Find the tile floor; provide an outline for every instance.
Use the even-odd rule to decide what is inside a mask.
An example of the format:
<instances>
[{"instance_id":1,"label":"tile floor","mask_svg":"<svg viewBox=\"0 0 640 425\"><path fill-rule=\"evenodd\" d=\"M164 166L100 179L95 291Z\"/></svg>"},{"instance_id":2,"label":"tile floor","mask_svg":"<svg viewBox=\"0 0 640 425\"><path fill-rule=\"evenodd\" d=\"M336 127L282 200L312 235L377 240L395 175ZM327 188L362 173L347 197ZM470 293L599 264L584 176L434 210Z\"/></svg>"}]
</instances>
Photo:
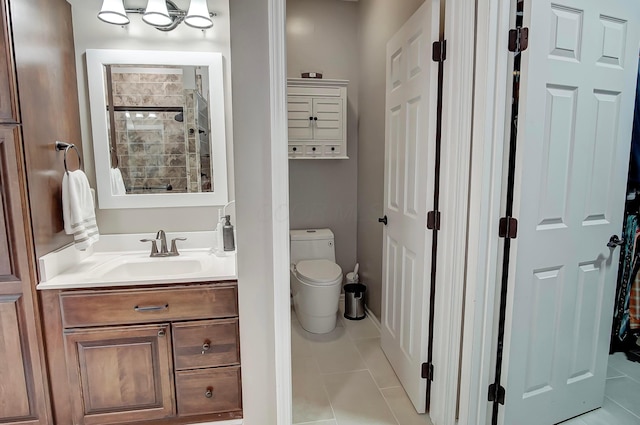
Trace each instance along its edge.
<instances>
[{"instance_id":1,"label":"tile floor","mask_svg":"<svg viewBox=\"0 0 640 425\"><path fill-rule=\"evenodd\" d=\"M606 398L602 408L562 423L562 425L640 425L640 363L628 361L624 353L613 353L609 358L609 362L605 394Z\"/></svg>"},{"instance_id":2,"label":"tile floor","mask_svg":"<svg viewBox=\"0 0 640 425\"><path fill-rule=\"evenodd\" d=\"M433 425L427 415L418 415L415 411L381 349L379 330L369 317L361 321L350 321L340 316L336 329L329 334L317 335L306 332L298 322L292 310L292 362L293 396L293 424L319 425Z\"/></svg>"},{"instance_id":3,"label":"tile floor","mask_svg":"<svg viewBox=\"0 0 640 425\"><path fill-rule=\"evenodd\" d=\"M415 411L381 349L379 330L369 317L361 321L351 321L343 318L341 313L336 329L329 334L319 335L308 333L301 326L292 312L293 424L318 425L433 425L427 415L418 415ZM623 353L615 353L609 357L605 404L602 408L562 423L562 425L640 425L640 363L628 361Z\"/></svg>"}]
</instances>

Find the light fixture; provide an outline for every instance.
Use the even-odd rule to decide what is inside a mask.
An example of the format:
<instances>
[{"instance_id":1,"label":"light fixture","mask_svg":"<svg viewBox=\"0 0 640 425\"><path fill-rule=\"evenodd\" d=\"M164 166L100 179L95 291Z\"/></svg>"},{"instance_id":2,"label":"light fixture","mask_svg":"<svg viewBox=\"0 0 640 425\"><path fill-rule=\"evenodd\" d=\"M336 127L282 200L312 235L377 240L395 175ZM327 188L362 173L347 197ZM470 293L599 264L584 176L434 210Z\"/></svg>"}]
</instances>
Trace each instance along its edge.
<instances>
[{"instance_id":1,"label":"light fixture","mask_svg":"<svg viewBox=\"0 0 640 425\"><path fill-rule=\"evenodd\" d=\"M143 14L142 19L148 24L157 27L167 27L173 24L173 20L169 13L167 3L165 0L149 0L146 8Z\"/></svg>"},{"instance_id":2,"label":"light fixture","mask_svg":"<svg viewBox=\"0 0 640 425\"><path fill-rule=\"evenodd\" d=\"M210 18L217 15L208 11L207 0L192 0L188 12L178 8L172 0L148 0L147 8L125 8L124 4L124 0L103 0L103 5L101 10L98 14L98 18L105 22L116 25L127 25L130 21L127 15L129 13L134 13L141 14L143 21L161 31L171 31L184 21L190 26L195 28L204 30L213 26L213 22Z\"/></svg>"},{"instance_id":3,"label":"light fixture","mask_svg":"<svg viewBox=\"0 0 640 425\"><path fill-rule=\"evenodd\" d=\"M204 29L212 27L213 25L207 5L207 0L191 0L190 6L187 14L185 18L185 23L190 26L195 28Z\"/></svg>"},{"instance_id":4,"label":"light fixture","mask_svg":"<svg viewBox=\"0 0 640 425\"><path fill-rule=\"evenodd\" d=\"M123 0L104 0L101 11L98 14L98 18L105 22L112 24L119 25L127 25L130 21L126 14L125 8L124 7Z\"/></svg>"}]
</instances>

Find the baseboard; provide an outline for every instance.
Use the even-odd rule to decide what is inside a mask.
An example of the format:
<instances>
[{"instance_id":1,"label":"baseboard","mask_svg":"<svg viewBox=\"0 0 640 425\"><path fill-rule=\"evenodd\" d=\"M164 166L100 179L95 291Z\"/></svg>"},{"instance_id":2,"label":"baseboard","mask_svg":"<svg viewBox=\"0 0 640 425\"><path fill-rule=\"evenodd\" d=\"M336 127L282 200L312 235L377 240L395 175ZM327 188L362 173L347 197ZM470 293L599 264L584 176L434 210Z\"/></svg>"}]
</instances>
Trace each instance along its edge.
<instances>
[{"instance_id":1,"label":"baseboard","mask_svg":"<svg viewBox=\"0 0 640 425\"><path fill-rule=\"evenodd\" d=\"M365 305L365 311L366 313L369 317L376 328L380 331L381 329L381 325L379 320L375 315L368 307L369 306Z\"/></svg>"}]
</instances>

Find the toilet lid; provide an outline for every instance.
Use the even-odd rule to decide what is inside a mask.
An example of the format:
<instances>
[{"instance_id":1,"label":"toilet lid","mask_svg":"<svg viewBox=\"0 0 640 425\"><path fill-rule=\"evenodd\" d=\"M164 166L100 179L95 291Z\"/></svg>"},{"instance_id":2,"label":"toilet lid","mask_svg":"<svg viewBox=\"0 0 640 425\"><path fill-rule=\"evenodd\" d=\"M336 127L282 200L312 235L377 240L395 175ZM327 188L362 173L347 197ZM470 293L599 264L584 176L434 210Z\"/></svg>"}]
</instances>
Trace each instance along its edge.
<instances>
[{"instance_id":1,"label":"toilet lid","mask_svg":"<svg viewBox=\"0 0 640 425\"><path fill-rule=\"evenodd\" d=\"M341 268L333 262L328 260L323 259L321 260L305 260L301 261L296 264L296 270L301 277L315 284L329 284L334 282L340 278L342 274Z\"/></svg>"}]
</instances>

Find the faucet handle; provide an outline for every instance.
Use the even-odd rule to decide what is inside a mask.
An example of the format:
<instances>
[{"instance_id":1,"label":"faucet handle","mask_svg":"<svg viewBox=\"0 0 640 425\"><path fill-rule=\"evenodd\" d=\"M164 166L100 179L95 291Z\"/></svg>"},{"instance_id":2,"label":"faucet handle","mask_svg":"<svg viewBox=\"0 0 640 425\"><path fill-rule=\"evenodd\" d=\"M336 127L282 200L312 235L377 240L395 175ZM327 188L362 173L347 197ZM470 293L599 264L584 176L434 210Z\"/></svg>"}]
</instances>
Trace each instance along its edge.
<instances>
[{"instance_id":1,"label":"faucet handle","mask_svg":"<svg viewBox=\"0 0 640 425\"><path fill-rule=\"evenodd\" d=\"M155 239L142 239L139 241L144 242L152 242L151 251L150 257L151 255L152 257L158 254L157 244L157 240Z\"/></svg>"},{"instance_id":2,"label":"faucet handle","mask_svg":"<svg viewBox=\"0 0 640 425\"><path fill-rule=\"evenodd\" d=\"M179 253L177 249L176 241L185 241L188 239L183 237L179 237L177 238L172 239L171 243L171 247L170 254L175 256L179 255Z\"/></svg>"}]
</instances>

